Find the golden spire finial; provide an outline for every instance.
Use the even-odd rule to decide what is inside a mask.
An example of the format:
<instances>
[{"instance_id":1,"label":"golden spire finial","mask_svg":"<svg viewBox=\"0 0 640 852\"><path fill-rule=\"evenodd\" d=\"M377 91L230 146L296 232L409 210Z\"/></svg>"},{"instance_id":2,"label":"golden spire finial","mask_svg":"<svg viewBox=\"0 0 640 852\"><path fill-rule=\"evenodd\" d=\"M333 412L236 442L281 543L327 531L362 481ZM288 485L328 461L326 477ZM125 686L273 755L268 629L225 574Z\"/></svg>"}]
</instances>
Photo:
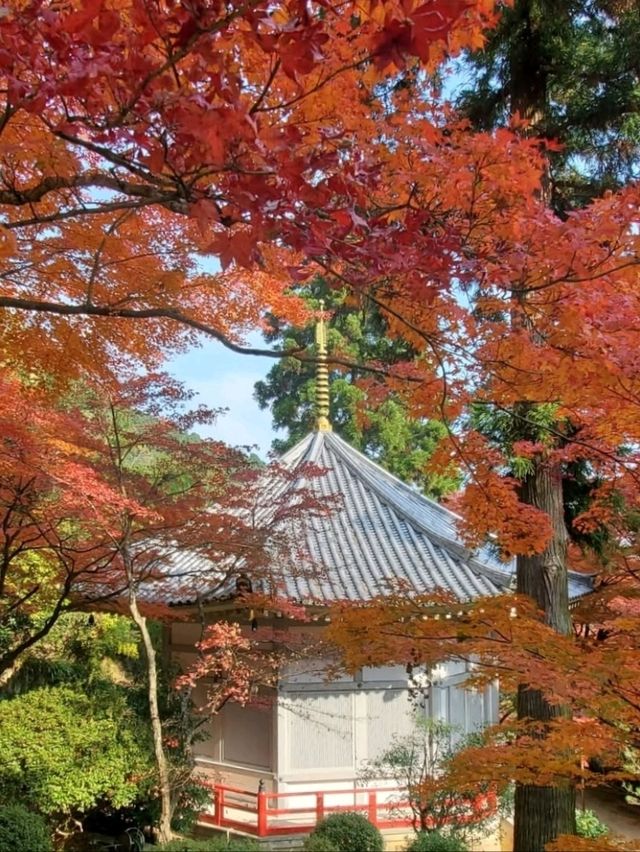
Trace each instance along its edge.
<instances>
[{"instance_id":1,"label":"golden spire finial","mask_svg":"<svg viewBox=\"0 0 640 852\"><path fill-rule=\"evenodd\" d=\"M324 301L320 300L320 314L316 323L315 335L317 351L316 378L316 430L321 431L333 431L329 418L330 410L329 375L327 360L327 332L324 317Z\"/></svg>"}]
</instances>

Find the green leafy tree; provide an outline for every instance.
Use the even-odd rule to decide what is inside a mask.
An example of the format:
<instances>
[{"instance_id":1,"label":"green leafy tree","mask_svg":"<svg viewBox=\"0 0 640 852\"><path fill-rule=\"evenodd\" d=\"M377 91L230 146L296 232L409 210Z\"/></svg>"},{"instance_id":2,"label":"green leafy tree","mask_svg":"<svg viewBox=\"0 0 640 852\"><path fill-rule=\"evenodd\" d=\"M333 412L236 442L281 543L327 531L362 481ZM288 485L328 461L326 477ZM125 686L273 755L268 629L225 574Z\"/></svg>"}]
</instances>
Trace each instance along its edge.
<instances>
[{"instance_id":1,"label":"green leafy tree","mask_svg":"<svg viewBox=\"0 0 640 852\"><path fill-rule=\"evenodd\" d=\"M38 688L0 703L0 750L3 756L0 768L0 797L6 801L17 801L57 822L83 814L106 798L116 808L132 803L140 793L140 780L153 778L153 756L148 728L128 703L125 691L114 685L104 683L89 695L69 685Z\"/></svg>"},{"instance_id":2,"label":"green leafy tree","mask_svg":"<svg viewBox=\"0 0 640 852\"><path fill-rule=\"evenodd\" d=\"M123 685L134 686L140 668L138 638L137 632L129 619L118 615L106 613L88 615L83 612L67 612L62 615L48 634L24 654L21 667L0 691L0 696L13 697L41 687L65 685L79 685L85 693L104 681Z\"/></svg>"},{"instance_id":3,"label":"green leafy tree","mask_svg":"<svg viewBox=\"0 0 640 852\"><path fill-rule=\"evenodd\" d=\"M366 388L356 383L357 370L337 364L331 371L331 419L333 427L345 440L403 480L414 485L431 497L440 498L460 485L457 471L439 475L427 470L428 462L438 442L445 432L445 427L439 421L410 418L401 397L386 395L382 401L368 400ZM328 348L331 356L355 363L378 362L390 366L410 357L407 344L397 339L387 339L384 321L372 301L363 300L359 306L348 300L344 291L330 289L323 279L317 279L302 292L311 309L320 310L321 299L332 316L328 331ZM314 365L293 357L282 359L272 367L266 379L255 384L255 396L262 409L271 408L274 426L286 431L286 437L273 440L273 450L283 453L313 430L316 417L315 407L316 389ZM275 325L266 336L269 341L296 350L313 347L314 330L311 324L303 328Z\"/></svg>"},{"instance_id":4,"label":"green leafy tree","mask_svg":"<svg viewBox=\"0 0 640 852\"><path fill-rule=\"evenodd\" d=\"M131 825L146 826L156 824L160 808L155 774L148 701L144 682L146 668L138 631L131 619L113 613L64 613L46 636L23 655L22 665L2 691L0 707L7 717L7 736L24 733L25 741L38 729L39 746L52 760L38 766L35 795L39 803L38 786L56 790L60 773L67 775L58 810L45 797L42 812L59 828L69 821L105 833L117 833ZM158 700L174 785L175 808L172 819L175 830L187 830L211 799L207 790L191 780L192 757L181 741L180 730L193 724L191 709L171 687L177 671L159 655ZM106 730L106 770L93 776L91 785L86 785L83 745L78 763L73 763L78 741L95 742ZM29 784L21 782L16 774L5 772L0 783L16 799L35 807ZM45 694L47 726L39 731L40 719L24 722L21 729L13 723ZM117 773L120 758L129 761L129 771L119 779L128 781L123 795ZM149 624L155 647L160 647L163 637L158 625ZM82 711L76 731L67 718L77 711ZM113 768L115 784L100 786ZM110 725L115 720L121 732L117 735ZM69 758L65 761L54 755L64 752ZM21 747L22 760L26 761L27 749ZM77 790L87 793L83 798Z\"/></svg>"},{"instance_id":5,"label":"green leafy tree","mask_svg":"<svg viewBox=\"0 0 640 852\"><path fill-rule=\"evenodd\" d=\"M459 727L447 723L442 720L423 716L417 713L413 730L406 736L394 735L386 749L374 760L367 765L362 776L365 781L381 778L391 778L408 801L412 816L412 823L415 831L429 833L451 832L464 845L463 841L476 838L478 829L487 818L493 817L493 811L489 809L483 819L481 813L473 822L469 822L470 800L489 789L463 791L456 782L452 782L449 768L453 757L466 747L477 742L477 734L464 734Z\"/></svg>"}]
</instances>

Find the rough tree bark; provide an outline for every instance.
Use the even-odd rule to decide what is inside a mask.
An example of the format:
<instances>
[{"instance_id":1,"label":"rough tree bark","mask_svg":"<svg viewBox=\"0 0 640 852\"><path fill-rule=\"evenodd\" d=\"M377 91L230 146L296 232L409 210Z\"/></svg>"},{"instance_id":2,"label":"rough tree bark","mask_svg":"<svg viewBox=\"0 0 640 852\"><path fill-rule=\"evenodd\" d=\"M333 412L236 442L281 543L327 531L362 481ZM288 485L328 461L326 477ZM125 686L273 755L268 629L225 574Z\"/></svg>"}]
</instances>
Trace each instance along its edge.
<instances>
[{"instance_id":1,"label":"rough tree bark","mask_svg":"<svg viewBox=\"0 0 640 852\"><path fill-rule=\"evenodd\" d=\"M537 461L533 471L522 484L521 500L549 514L553 529L553 535L546 549L535 556L519 557L517 564L517 592L532 597L544 614L544 621L559 633L569 635L572 631L568 596L567 545L568 537L564 521L562 493L562 470L558 467L551 467L542 459ZM575 833L575 787L568 782L553 786L516 785L515 799L514 852L543 852L545 845L559 835ZM517 698L518 719L530 719L546 722L568 713L568 709L560 705L549 705L539 690L533 690L520 685Z\"/></svg>"},{"instance_id":2,"label":"rough tree bark","mask_svg":"<svg viewBox=\"0 0 640 852\"><path fill-rule=\"evenodd\" d=\"M551 520L553 535L543 553L517 559L517 591L534 599L543 613L545 622L561 634L571 634L571 622L569 608L567 558L567 532L563 516L562 473L560 467L551 468L541 457L521 485L521 500L545 512ZM544 24L568 13L563 0L517 0L513 8L514 30L509 60L511 112L528 121L527 133L539 132L548 96L548 59L545 55ZM545 845L560 834L575 834L575 786L561 780L557 786L516 785L514 824L514 852L544 852ZM569 712L566 707L550 705L538 690L529 689L521 684L517 698L517 719L530 719L544 723ZM550 204L550 185L547 179L541 189L542 197ZM525 413L522 423L526 432L526 411L530 406L517 406L517 413Z\"/></svg>"}]
</instances>

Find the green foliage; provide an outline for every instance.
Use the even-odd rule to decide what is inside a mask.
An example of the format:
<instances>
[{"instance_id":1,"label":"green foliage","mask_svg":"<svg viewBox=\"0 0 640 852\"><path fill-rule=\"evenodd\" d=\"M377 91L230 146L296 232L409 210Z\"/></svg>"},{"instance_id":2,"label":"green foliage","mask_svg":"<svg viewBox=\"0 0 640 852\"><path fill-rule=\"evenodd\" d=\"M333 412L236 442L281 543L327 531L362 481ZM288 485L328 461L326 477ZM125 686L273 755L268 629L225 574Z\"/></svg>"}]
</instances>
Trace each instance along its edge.
<instances>
[{"instance_id":1,"label":"green foliage","mask_svg":"<svg viewBox=\"0 0 640 852\"><path fill-rule=\"evenodd\" d=\"M404 481L415 485L428 495L437 498L454 490L460 485L457 471L441 475L429 473L426 466L438 442L446 432L440 422L410 419L403 400L386 392L382 403L368 404L366 392L354 382L359 377L353 369L341 367L331 371L331 419L334 429L348 442ZM318 309L321 298L333 314L328 333L329 352L354 362L378 361L388 365L410 358L412 354L404 342L387 339L385 323L374 306L365 302L359 309L347 301L345 292L330 289L321 278L304 287L302 294L313 309ZM315 366L292 358L282 358L270 371L266 379L255 384L255 396L262 409L271 407L274 427L287 430L287 438L274 440L273 449L283 453L313 430L315 422ZM294 349L313 346L314 328L310 325L304 328L278 327L267 336L270 342Z\"/></svg>"},{"instance_id":2,"label":"green foliage","mask_svg":"<svg viewBox=\"0 0 640 852\"><path fill-rule=\"evenodd\" d=\"M339 852L338 847L328 837L323 835L311 834L306 839L303 845L304 852Z\"/></svg>"},{"instance_id":3,"label":"green foliage","mask_svg":"<svg viewBox=\"0 0 640 852\"><path fill-rule=\"evenodd\" d=\"M468 847L460 838L450 834L448 835L436 830L437 831L420 831L406 848L407 852L467 852Z\"/></svg>"},{"instance_id":4,"label":"green foliage","mask_svg":"<svg viewBox=\"0 0 640 852\"><path fill-rule=\"evenodd\" d=\"M173 830L181 834L188 834L195 826L199 814L206 810L211 803L211 794L210 790L188 777L186 781L180 783L174 778L173 794L175 803L171 824ZM127 811L132 822L139 826L157 824L160 816L160 799L154 796L144 795ZM174 762L175 775L186 774L187 767L181 767L179 760Z\"/></svg>"},{"instance_id":5,"label":"green foliage","mask_svg":"<svg viewBox=\"0 0 640 852\"><path fill-rule=\"evenodd\" d=\"M402 792L401 799L408 800L413 816L414 829L424 831L439 830L452 831L464 841L473 840L483 821L468 824L469 800L488 789L477 785L474 789L463 792L451 776L450 765L454 757L466 747L477 745L480 735L476 733L464 735L459 728L438 719L426 718L417 714L413 731L405 736L394 735L388 748L373 761L369 763L362 775L364 781L382 777L392 779Z\"/></svg>"},{"instance_id":6,"label":"green foliage","mask_svg":"<svg viewBox=\"0 0 640 852\"><path fill-rule=\"evenodd\" d=\"M19 804L0 806L0 852L49 852L52 848L49 832L45 821L40 815L29 811Z\"/></svg>"},{"instance_id":7,"label":"green foliage","mask_svg":"<svg viewBox=\"0 0 640 852\"><path fill-rule=\"evenodd\" d=\"M563 148L551 152L551 176L554 208L560 213L582 206L592 198L637 177L637 158L640 147L640 89L637 72L640 55L640 8L637 3L614 3L609 0L519 0L511 8L505 7L498 27L488 34L486 46L469 58L472 84L461 93L458 103L477 128L486 129L508 123L515 95L523 80L532 83L538 107L545 101L536 121L536 129L542 137L560 140ZM536 75L531 56L543 73Z\"/></svg>"},{"instance_id":8,"label":"green foliage","mask_svg":"<svg viewBox=\"0 0 640 852\"><path fill-rule=\"evenodd\" d=\"M53 818L87 811L104 799L117 808L132 803L140 793L140 781L153 775L152 751L147 728L132 712L121 689L112 684L103 684L88 696L69 686L42 688L0 702L0 798L16 801Z\"/></svg>"},{"instance_id":9,"label":"green foliage","mask_svg":"<svg viewBox=\"0 0 640 852\"><path fill-rule=\"evenodd\" d=\"M355 812L336 813L327 817L318 824L312 833L312 837L327 838L339 852L348 852L348 850L359 850L359 852L383 852L383 840L380 831L374 826L361 814Z\"/></svg>"},{"instance_id":10,"label":"green foliage","mask_svg":"<svg viewBox=\"0 0 640 852\"><path fill-rule=\"evenodd\" d=\"M172 822L172 828L178 832L188 832L194 827L200 813L206 810L211 803L211 790L193 781L188 782L184 784L176 794L177 802Z\"/></svg>"},{"instance_id":11,"label":"green foliage","mask_svg":"<svg viewBox=\"0 0 640 852\"><path fill-rule=\"evenodd\" d=\"M149 726L144 664L139 653L139 635L131 619L110 614L65 613L47 636L22 657L22 664L3 692L12 700L0 702L0 719L10 715L12 730L18 729L11 750L17 765L27 767L38 789L45 790L42 802L18 782L17 774L0 765L0 796L9 788L18 799L60 821L70 813L83 821L85 829L115 836L128 827L156 824L160 811ZM179 745L168 752L176 803L172 827L179 832L188 832L211 798L208 790L190 780L191 766L185 732L191 723L190 710L170 688L176 672L164 667L159 659L159 700L164 732ZM33 735L47 759L37 767L29 757L28 739ZM162 640L160 627L149 625L158 648ZM101 748L105 744L100 760L93 764L90 750ZM42 694L48 696L32 715L31 710ZM74 763L73 753L79 753L78 762Z\"/></svg>"},{"instance_id":12,"label":"green foliage","mask_svg":"<svg viewBox=\"0 0 640 852\"><path fill-rule=\"evenodd\" d=\"M636 806L640 806L640 768L640 749L634 746L630 745L623 751L623 769L634 776L636 780L623 781L622 786L625 793L625 801L629 804Z\"/></svg>"},{"instance_id":13,"label":"green foliage","mask_svg":"<svg viewBox=\"0 0 640 852\"><path fill-rule=\"evenodd\" d=\"M139 638L133 622L125 617L111 614L64 613L58 620L47 636L23 655L21 665L4 690L6 695L17 695L38 687L71 684L81 685L84 691L105 681L136 684L139 680ZM32 618L37 621L37 613Z\"/></svg>"},{"instance_id":14,"label":"green foliage","mask_svg":"<svg viewBox=\"0 0 640 852\"><path fill-rule=\"evenodd\" d=\"M543 450L570 438L576 429L568 420L557 421L557 404L548 404L514 406L511 410L500 409L487 405L473 405L469 424L507 454L509 474L521 480L534 474L535 466L533 459L527 456L517 455L514 449L515 442L524 441L536 445ZM563 465L562 489L565 524L572 541L597 555L604 564L611 544L611 534L606 525L598 523L586 531L574 525L574 520L588 508L601 482L591 465L581 459L576 459ZM622 510L618 496L614 492L610 498L612 508L620 514ZM626 511L627 522L631 528L634 522ZM622 446L619 453L624 454L625 450Z\"/></svg>"},{"instance_id":15,"label":"green foliage","mask_svg":"<svg viewBox=\"0 0 640 852\"><path fill-rule=\"evenodd\" d=\"M153 848L163 852L257 852L265 849L258 842L246 837L228 838L223 835L217 835L204 839L192 839L188 838L176 839Z\"/></svg>"},{"instance_id":16,"label":"green foliage","mask_svg":"<svg viewBox=\"0 0 640 852\"><path fill-rule=\"evenodd\" d=\"M576 829L578 836L590 839L594 839L606 835L609 831L608 827L604 824L592 810L582 810L576 809Z\"/></svg>"},{"instance_id":17,"label":"green foliage","mask_svg":"<svg viewBox=\"0 0 640 852\"><path fill-rule=\"evenodd\" d=\"M483 404L474 404L471 410L470 425L489 439L492 443L505 448L511 454L515 441L527 441L547 447L552 446L555 440L555 432L558 428L557 413L557 405L548 403L534 406L522 406L507 410Z\"/></svg>"}]
</instances>

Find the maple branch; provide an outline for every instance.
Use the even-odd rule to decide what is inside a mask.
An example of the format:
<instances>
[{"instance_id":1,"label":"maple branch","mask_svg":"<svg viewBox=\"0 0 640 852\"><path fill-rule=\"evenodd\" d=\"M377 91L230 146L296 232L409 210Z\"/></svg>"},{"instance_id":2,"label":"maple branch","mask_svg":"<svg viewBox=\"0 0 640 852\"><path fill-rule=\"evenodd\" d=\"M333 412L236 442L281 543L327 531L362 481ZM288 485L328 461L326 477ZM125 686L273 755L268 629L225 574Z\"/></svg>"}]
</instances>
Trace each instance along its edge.
<instances>
[{"instance_id":1,"label":"maple branch","mask_svg":"<svg viewBox=\"0 0 640 852\"><path fill-rule=\"evenodd\" d=\"M106 245L108 237L112 236L120 226L130 215L130 211L126 211L113 222L109 226L104 234L98 247L95 252L89 279L87 286L86 301L87 304L92 304L94 286L100 267L100 261Z\"/></svg>"},{"instance_id":2,"label":"maple branch","mask_svg":"<svg viewBox=\"0 0 640 852\"><path fill-rule=\"evenodd\" d=\"M362 58L346 65L342 66L321 79L313 86L285 102L264 108L259 111L264 112L268 112L281 110L285 110L302 100L318 91L331 81L340 75L350 70L354 70L372 60L378 54L374 52L368 54Z\"/></svg>"},{"instance_id":3,"label":"maple branch","mask_svg":"<svg viewBox=\"0 0 640 852\"><path fill-rule=\"evenodd\" d=\"M241 354L273 358L292 357L303 363L317 364L316 357L301 355L305 348L285 349L268 349L246 346L236 343L223 333L210 325L187 315L178 309L170 308L127 308L89 303L75 304L67 304L8 296L0 296L0 307L32 312L47 313L63 316L97 316L116 319L131 319L138 320L149 319L168 320L195 330L215 339L230 350ZM393 370L380 366L368 365L330 355L326 360L330 364L346 367L357 371L385 376L393 376ZM420 383L422 378L402 376L403 380Z\"/></svg>"},{"instance_id":4,"label":"maple branch","mask_svg":"<svg viewBox=\"0 0 640 852\"><path fill-rule=\"evenodd\" d=\"M281 61L279 57L275 63L269 76L260 94L255 102L249 110L249 114L252 115L259 109L261 104L266 96L274 80L281 65Z\"/></svg>"},{"instance_id":5,"label":"maple branch","mask_svg":"<svg viewBox=\"0 0 640 852\"><path fill-rule=\"evenodd\" d=\"M144 184L129 182L117 177L113 174L106 174L102 172L85 172L85 173L67 176L49 176L44 178L37 184L29 188L21 189L13 188L0 190L0 204L10 206L21 206L36 203L43 199L49 193L61 190L94 187L110 189L131 197L136 197L157 200L162 200L157 195L155 189ZM173 200L185 200L175 194ZM13 223L7 223L4 227L11 227Z\"/></svg>"},{"instance_id":6,"label":"maple branch","mask_svg":"<svg viewBox=\"0 0 640 852\"><path fill-rule=\"evenodd\" d=\"M158 185L171 185L171 178L162 174L156 174L141 165L135 164L124 156L105 146L100 145L93 141L60 130L50 123L46 124L53 136L71 144L89 150L115 165L119 166L135 175L144 181ZM68 117L68 124L75 122L86 124L81 117Z\"/></svg>"},{"instance_id":7,"label":"maple branch","mask_svg":"<svg viewBox=\"0 0 640 852\"><path fill-rule=\"evenodd\" d=\"M22 595L22 596L15 599L4 609L0 618L0 621L6 621L9 615L13 612L17 610L35 595L41 588L41 584L37 583L27 592Z\"/></svg>"},{"instance_id":8,"label":"maple branch","mask_svg":"<svg viewBox=\"0 0 640 852\"><path fill-rule=\"evenodd\" d=\"M16 220L3 226L8 230L67 220L75 217L97 215L124 210L138 210L157 203L155 200L133 201L122 200L117 202L103 203L98 207L91 207L83 206L69 209L65 211L42 216L37 215L29 219ZM169 205L163 205L177 212L182 212Z\"/></svg>"},{"instance_id":9,"label":"maple branch","mask_svg":"<svg viewBox=\"0 0 640 852\"><path fill-rule=\"evenodd\" d=\"M532 285L520 287L509 287L509 292L516 295L524 295L549 289L559 284L572 284L585 283L595 281L605 276L611 275L629 268L640 264L640 257L636 256L629 260L624 262L603 271L595 271L606 262L606 259L601 260L592 267L593 271L591 274L583 275L575 275L568 271L563 275L558 276L539 285Z\"/></svg>"},{"instance_id":10,"label":"maple branch","mask_svg":"<svg viewBox=\"0 0 640 852\"><path fill-rule=\"evenodd\" d=\"M49 634L64 610L70 608L69 597L75 574L68 572L54 607L41 627L29 636L8 650L0 656L0 673L10 668L19 656Z\"/></svg>"},{"instance_id":11,"label":"maple branch","mask_svg":"<svg viewBox=\"0 0 640 852\"><path fill-rule=\"evenodd\" d=\"M175 71L176 64L189 55L195 44L202 36L215 34L223 29L239 17L243 17L262 1L260 0L250 0L209 26L202 28L196 25L195 31L185 42L183 46L170 54L162 64L148 73L127 103L122 106L116 116L109 122L109 126L117 126L126 117L149 84L155 79L166 71L171 69ZM150 18L152 24L155 29L155 22Z\"/></svg>"}]
</instances>

